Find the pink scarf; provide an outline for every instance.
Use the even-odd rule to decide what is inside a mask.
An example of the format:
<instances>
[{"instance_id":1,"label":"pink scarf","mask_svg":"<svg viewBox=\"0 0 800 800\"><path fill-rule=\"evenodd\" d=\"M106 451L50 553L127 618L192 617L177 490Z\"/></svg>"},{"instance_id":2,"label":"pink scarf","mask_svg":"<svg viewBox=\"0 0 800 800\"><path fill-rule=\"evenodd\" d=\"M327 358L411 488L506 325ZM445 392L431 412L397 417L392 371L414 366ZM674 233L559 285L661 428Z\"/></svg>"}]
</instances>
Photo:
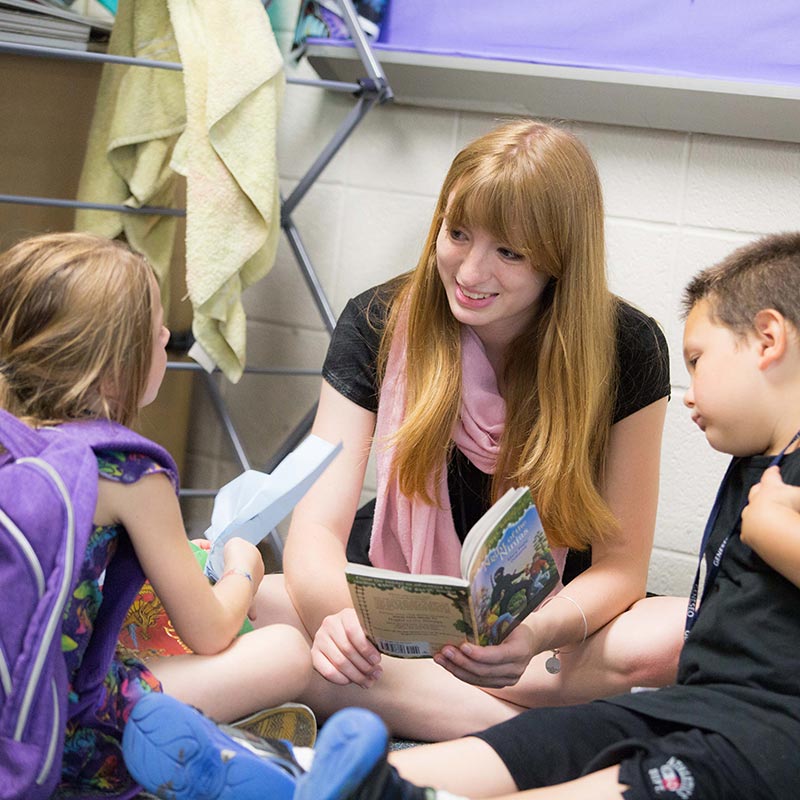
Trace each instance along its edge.
<instances>
[{"instance_id":1,"label":"pink scarf","mask_svg":"<svg viewBox=\"0 0 800 800\"><path fill-rule=\"evenodd\" d=\"M439 505L428 505L416 498L411 500L400 492L398 477L389 478L395 448L388 445L389 438L399 427L405 415L406 389L405 381L406 347L405 326L402 319L395 332L380 395L375 434L376 450L377 494L369 554L373 566L416 574L441 574L461 577L460 562L461 543L455 530L449 499L446 466L442 466L440 484L434 487L432 476L428 489ZM462 408L452 435L456 446L478 469L489 474L494 474L505 417L505 403L499 392L495 374L477 334L468 326L461 326L462 363ZM556 548L553 553L560 575L566 558L566 548Z\"/></svg>"}]
</instances>

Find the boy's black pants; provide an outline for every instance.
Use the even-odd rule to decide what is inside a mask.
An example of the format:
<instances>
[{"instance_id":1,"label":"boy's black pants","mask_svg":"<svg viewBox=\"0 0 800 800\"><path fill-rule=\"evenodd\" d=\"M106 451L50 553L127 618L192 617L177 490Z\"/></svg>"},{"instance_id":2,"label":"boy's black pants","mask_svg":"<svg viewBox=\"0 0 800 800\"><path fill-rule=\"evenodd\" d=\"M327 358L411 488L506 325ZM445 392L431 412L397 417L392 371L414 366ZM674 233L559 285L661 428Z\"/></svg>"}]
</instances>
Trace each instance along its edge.
<instances>
[{"instance_id":1,"label":"boy's black pants","mask_svg":"<svg viewBox=\"0 0 800 800\"><path fill-rule=\"evenodd\" d=\"M615 764L620 764L620 782L631 787L622 794L626 800L775 800L756 773L733 746L720 734L648 717L610 703L599 701L575 706L534 709L475 735L489 744L500 756L520 790L532 789L566 782Z\"/></svg>"}]
</instances>

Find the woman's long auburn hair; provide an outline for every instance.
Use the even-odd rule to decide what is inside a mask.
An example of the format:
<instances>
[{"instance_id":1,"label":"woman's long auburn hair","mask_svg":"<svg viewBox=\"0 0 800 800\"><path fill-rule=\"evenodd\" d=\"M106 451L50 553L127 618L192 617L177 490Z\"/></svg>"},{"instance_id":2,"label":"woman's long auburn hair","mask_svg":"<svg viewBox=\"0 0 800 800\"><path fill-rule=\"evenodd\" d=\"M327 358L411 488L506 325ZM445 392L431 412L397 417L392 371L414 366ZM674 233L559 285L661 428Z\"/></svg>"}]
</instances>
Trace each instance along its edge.
<instances>
[{"instance_id":1,"label":"woman's long auburn hair","mask_svg":"<svg viewBox=\"0 0 800 800\"><path fill-rule=\"evenodd\" d=\"M482 228L551 277L525 330L507 349L502 378L507 420L491 489L494 500L510 486L529 486L552 544L582 549L618 529L616 520L600 494L615 397L616 377L616 299L608 289L605 268L604 219L600 182L590 154L577 138L559 127L521 119L504 125L468 144L454 159L443 185L424 249L416 269L398 280L379 354L379 375L384 374L392 337L407 308L407 403L405 420L392 439L401 491L429 502L453 447L452 433L461 405L461 365L460 324L452 314L437 268L436 241L445 215L450 227Z\"/></svg>"},{"instance_id":2,"label":"woman's long auburn hair","mask_svg":"<svg viewBox=\"0 0 800 800\"><path fill-rule=\"evenodd\" d=\"M0 406L36 426L89 418L105 418L128 425L135 419L146 385L152 358L154 274L146 260L118 241L83 233L49 233L22 240L0 256Z\"/></svg>"}]
</instances>

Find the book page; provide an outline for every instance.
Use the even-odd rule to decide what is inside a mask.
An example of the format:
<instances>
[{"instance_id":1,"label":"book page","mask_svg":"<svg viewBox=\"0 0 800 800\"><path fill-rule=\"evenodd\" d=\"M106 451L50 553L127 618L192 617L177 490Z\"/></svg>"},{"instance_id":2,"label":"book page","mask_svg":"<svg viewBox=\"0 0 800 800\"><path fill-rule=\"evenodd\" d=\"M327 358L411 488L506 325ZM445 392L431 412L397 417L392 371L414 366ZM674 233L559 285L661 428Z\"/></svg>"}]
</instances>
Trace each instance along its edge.
<instances>
[{"instance_id":1,"label":"book page","mask_svg":"<svg viewBox=\"0 0 800 800\"><path fill-rule=\"evenodd\" d=\"M446 644L458 645L467 640L474 641L474 634L468 587L449 584L422 583L411 580L391 580L348 574L347 579L356 612L366 633L380 651L389 655L410 658L430 657Z\"/></svg>"},{"instance_id":2,"label":"book page","mask_svg":"<svg viewBox=\"0 0 800 800\"><path fill-rule=\"evenodd\" d=\"M215 581L222 575L224 544L236 535L256 545L280 522L286 517L341 449L342 443L334 445L314 435L309 435L294 451L284 458L271 474L248 470L224 486L216 496L212 513L211 525L204 536L213 543L204 572Z\"/></svg>"}]
</instances>

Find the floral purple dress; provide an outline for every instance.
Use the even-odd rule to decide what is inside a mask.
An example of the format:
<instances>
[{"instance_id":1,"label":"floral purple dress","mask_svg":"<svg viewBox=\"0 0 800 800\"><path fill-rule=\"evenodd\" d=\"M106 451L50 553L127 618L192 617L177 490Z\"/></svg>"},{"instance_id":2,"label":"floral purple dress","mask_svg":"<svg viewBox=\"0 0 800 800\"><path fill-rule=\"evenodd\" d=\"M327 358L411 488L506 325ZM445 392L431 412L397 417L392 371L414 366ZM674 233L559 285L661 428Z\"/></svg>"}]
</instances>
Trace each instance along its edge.
<instances>
[{"instance_id":1,"label":"floral purple dress","mask_svg":"<svg viewBox=\"0 0 800 800\"><path fill-rule=\"evenodd\" d=\"M62 782L55 797L62 798L90 798L113 797L130 791L134 784L124 765L120 743L122 730L133 706L141 696L149 692L161 690L160 683L141 660L119 648L105 679L103 695L95 710L96 725L88 726L70 721L67 726L62 769ZM114 588L102 585L106 569L117 551L120 537L127 535L122 525L94 526L85 554L80 578L70 602L65 610L62 627L62 646L71 683L78 673L91 637L104 593ZM116 452L97 453L100 478L133 484L146 475L166 471L154 461L139 454ZM71 687L71 702L76 699Z\"/></svg>"}]
</instances>

